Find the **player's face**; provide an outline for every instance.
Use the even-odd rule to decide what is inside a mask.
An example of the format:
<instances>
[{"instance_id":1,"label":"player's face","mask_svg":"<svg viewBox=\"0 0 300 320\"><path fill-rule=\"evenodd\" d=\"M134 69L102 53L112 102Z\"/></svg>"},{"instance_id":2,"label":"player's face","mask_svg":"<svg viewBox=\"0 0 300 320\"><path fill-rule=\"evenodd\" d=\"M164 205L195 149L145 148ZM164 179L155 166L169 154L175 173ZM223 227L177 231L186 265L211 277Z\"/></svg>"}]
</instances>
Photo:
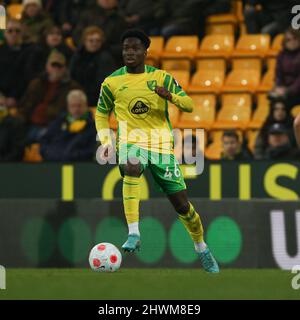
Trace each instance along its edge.
<instances>
[{"instance_id":1,"label":"player's face","mask_svg":"<svg viewBox=\"0 0 300 320\"><path fill-rule=\"evenodd\" d=\"M140 39L136 38L128 38L124 40L123 45L123 57L125 65L132 68L136 67L144 63L144 62L146 55L146 50L143 44Z\"/></svg>"}]
</instances>

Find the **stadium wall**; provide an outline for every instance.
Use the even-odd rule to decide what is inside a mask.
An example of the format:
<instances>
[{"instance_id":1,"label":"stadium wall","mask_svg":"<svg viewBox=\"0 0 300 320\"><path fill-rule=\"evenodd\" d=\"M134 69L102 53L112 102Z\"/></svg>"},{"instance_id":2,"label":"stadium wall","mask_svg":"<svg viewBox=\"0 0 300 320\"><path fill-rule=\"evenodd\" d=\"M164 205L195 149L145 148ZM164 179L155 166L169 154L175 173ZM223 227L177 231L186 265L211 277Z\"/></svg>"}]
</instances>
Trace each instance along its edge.
<instances>
[{"instance_id":1,"label":"stadium wall","mask_svg":"<svg viewBox=\"0 0 300 320\"><path fill-rule=\"evenodd\" d=\"M95 163L81 163L76 165L45 163L39 164L0 164L0 199L26 199L30 198L39 199L58 199L69 201L85 198L100 198L104 200L113 200L121 197L122 186L120 173L117 166L108 165L102 166ZM291 200L299 200L300 192L300 162L281 162L258 161L241 163L229 161L225 162L206 162L204 171L200 176L195 175L195 166L182 166L190 197L207 198L213 200L220 200L228 198L234 198L242 200L248 200L260 198L266 199ZM144 200L161 197L161 193L156 190L153 180L147 170L142 181L142 196Z\"/></svg>"},{"instance_id":2,"label":"stadium wall","mask_svg":"<svg viewBox=\"0 0 300 320\"><path fill-rule=\"evenodd\" d=\"M95 244L103 241L115 243L119 248L126 238L127 233L121 200L104 201L99 199L84 199L73 201L64 201L52 199L23 199L12 200L0 200L0 264L6 267L88 267L88 251ZM290 269L295 265L300 265L300 203L296 201L285 202L272 200L254 200L248 201L230 200L214 201L193 198L193 203L202 215L206 231L206 239L222 268L275 268ZM129 255L124 258L123 265L127 267L174 267L187 268L199 266L191 241L166 198L154 201L141 201L141 213L142 250L134 255Z\"/></svg>"}]
</instances>

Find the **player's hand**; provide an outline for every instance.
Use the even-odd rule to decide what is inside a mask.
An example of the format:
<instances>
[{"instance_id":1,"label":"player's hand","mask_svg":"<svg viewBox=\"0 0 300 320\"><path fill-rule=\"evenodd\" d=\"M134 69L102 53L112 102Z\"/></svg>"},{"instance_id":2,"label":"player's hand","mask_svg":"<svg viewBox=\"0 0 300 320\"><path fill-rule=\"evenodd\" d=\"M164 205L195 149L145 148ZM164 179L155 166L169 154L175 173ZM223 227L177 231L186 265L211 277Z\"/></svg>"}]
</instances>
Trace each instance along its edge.
<instances>
[{"instance_id":1,"label":"player's hand","mask_svg":"<svg viewBox=\"0 0 300 320\"><path fill-rule=\"evenodd\" d=\"M104 145L101 146L100 159L103 161L108 161L112 158L114 151L114 149L112 145L108 144Z\"/></svg>"},{"instance_id":2,"label":"player's hand","mask_svg":"<svg viewBox=\"0 0 300 320\"><path fill-rule=\"evenodd\" d=\"M170 101L172 101L172 95L168 90L163 87L156 86L155 91L159 96Z\"/></svg>"}]
</instances>

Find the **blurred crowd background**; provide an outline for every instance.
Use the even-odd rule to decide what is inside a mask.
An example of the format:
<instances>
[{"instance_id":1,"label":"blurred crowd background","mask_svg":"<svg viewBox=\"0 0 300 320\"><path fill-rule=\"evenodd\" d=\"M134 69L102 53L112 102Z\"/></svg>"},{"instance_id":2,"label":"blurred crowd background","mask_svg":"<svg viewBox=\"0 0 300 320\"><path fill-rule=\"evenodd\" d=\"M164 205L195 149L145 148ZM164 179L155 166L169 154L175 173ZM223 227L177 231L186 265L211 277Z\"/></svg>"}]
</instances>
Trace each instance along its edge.
<instances>
[{"instance_id":1,"label":"blurred crowd background","mask_svg":"<svg viewBox=\"0 0 300 320\"><path fill-rule=\"evenodd\" d=\"M291 9L298 1L280 0L267 1L249 0L241 1L233 0L84 0L44 0L0 1L0 4L4 4L8 11L7 27L0 35L0 162L25 161L29 162L52 161L94 161L97 146L94 116L101 84L105 77L122 65L122 50L120 42L121 34L128 28L141 28L153 39L162 39L164 44L177 36L196 36L200 43L208 35L230 35L236 43L243 35L269 35L270 43L280 36L280 49L271 58L275 60L272 84L264 93L268 101L259 125L255 127L209 127L205 136L205 148L213 151L204 155L209 159L243 160L256 159L300 159L295 135L293 129L294 117L297 113L294 107L300 104L300 32L291 28L292 13ZM258 91L251 92L250 112L253 116L258 108ZM219 92L214 92L216 112L222 111L223 101ZM219 29L210 29L215 20L217 26L222 24L222 17L224 22L233 26L229 31ZM199 71L194 60L186 70L190 79ZM199 147L197 140L193 137L190 150L193 157ZM263 63L262 72L267 72L267 56L259 57ZM226 64L225 75L232 70L227 57L222 57ZM163 66L159 59L153 59L150 63L159 67Z\"/></svg>"}]
</instances>

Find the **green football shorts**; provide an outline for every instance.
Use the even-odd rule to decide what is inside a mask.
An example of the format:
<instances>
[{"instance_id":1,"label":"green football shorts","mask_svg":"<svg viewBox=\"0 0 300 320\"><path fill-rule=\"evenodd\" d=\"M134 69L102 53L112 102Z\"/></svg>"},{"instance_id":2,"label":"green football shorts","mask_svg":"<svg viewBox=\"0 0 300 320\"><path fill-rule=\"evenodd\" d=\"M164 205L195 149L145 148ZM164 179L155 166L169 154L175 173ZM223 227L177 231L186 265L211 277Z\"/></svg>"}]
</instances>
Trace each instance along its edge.
<instances>
[{"instance_id":1,"label":"green football shorts","mask_svg":"<svg viewBox=\"0 0 300 320\"><path fill-rule=\"evenodd\" d=\"M155 184L159 191L166 193L167 195L175 193L186 189L186 185L184 180L183 175L178 162L174 154L164 154L146 150L135 145L131 144L124 144L119 147L118 159L120 172L123 178L124 176L124 165L131 159L139 160L138 161L140 164L140 173L142 174L147 167L148 167L155 181Z\"/></svg>"}]
</instances>

